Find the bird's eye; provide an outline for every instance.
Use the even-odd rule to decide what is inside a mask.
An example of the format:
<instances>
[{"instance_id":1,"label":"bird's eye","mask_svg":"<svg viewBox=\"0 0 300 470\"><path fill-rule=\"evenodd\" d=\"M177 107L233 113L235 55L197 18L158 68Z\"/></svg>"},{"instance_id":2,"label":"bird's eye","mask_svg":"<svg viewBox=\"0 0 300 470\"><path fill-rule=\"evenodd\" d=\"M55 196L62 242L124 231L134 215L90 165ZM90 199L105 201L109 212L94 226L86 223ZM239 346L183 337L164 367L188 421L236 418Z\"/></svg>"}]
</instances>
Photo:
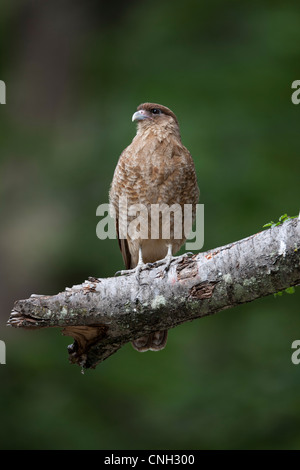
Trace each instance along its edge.
<instances>
[{"instance_id":1,"label":"bird's eye","mask_svg":"<svg viewBox=\"0 0 300 470\"><path fill-rule=\"evenodd\" d=\"M157 108L153 108L152 110L151 108L151 113L154 114L161 114L161 110Z\"/></svg>"}]
</instances>

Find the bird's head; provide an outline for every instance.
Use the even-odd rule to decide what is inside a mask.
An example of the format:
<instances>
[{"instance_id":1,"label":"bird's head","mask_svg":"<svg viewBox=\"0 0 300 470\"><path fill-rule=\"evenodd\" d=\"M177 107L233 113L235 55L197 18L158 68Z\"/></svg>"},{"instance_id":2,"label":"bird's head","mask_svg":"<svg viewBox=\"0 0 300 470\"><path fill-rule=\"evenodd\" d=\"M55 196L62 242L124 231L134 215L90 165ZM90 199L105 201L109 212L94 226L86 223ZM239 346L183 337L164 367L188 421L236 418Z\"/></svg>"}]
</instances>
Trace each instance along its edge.
<instances>
[{"instance_id":1,"label":"bird's head","mask_svg":"<svg viewBox=\"0 0 300 470\"><path fill-rule=\"evenodd\" d=\"M155 126L166 128L166 127L173 128L179 132L179 125L176 117L174 113L168 108L162 105L154 103L144 103L139 105L136 112L133 114L132 119L133 122L137 122L139 128L147 129L147 128Z\"/></svg>"}]
</instances>

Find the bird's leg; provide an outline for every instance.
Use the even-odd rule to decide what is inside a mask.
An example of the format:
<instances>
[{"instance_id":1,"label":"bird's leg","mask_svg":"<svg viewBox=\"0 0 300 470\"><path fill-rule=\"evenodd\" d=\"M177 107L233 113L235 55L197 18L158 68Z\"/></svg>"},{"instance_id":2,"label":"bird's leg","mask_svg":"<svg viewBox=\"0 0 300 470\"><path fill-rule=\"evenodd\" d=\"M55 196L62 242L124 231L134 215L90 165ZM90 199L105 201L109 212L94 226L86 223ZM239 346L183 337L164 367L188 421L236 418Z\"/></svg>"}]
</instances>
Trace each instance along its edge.
<instances>
[{"instance_id":1,"label":"bird's leg","mask_svg":"<svg viewBox=\"0 0 300 470\"><path fill-rule=\"evenodd\" d=\"M183 254L179 256L178 256L177 260L179 261L177 262L181 262L183 259L188 258L195 255L195 253L191 252L187 252Z\"/></svg>"},{"instance_id":2,"label":"bird's leg","mask_svg":"<svg viewBox=\"0 0 300 470\"><path fill-rule=\"evenodd\" d=\"M138 263L133 269L117 271L115 274L115 276L120 275L126 275L134 273L139 283L140 272L144 269L148 267L147 266L143 261L142 254L142 250L141 246L139 246L139 250Z\"/></svg>"},{"instance_id":3,"label":"bird's leg","mask_svg":"<svg viewBox=\"0 0 300 470\"><path fill-rule=\"evenodd\" d=\"M181 255L177 257L173 257L172 252L172 244L168 245L168 250L167 255L163 259L153 263L153 266L158 267L164 265L166 262L166 266L164 268L162 277L165 277L166 274L169 270L171 263L176 260L178 262L180 262L186 258L187 258L194 255L194 253L192 252L188 252Z\"/></svg>"},{"instance_id":4,"label":"bird's leg","mask_svg":"<svg viewBox=\"0 0 300 470\"><path fill-rule=\"evenodd\" d=\"M165 258L162 259L154 263L153 264L152 266L158 267L162 265L166 264L163 271L163 278L168 271L173 260L172 249L172 244L168 244L167 246L168 250L166 255Z\"/></svg>"},{"instance_id":5,"label":"bird's leg","mask_svg":"<svg viewBox=\"0 0 300 470\"><path fill-rule=\"evenodd\" d=\"M168 249L167 254L164 259L165 263L166 261L166 266L164 267L163 278L169 270L172 260L173 256L172 255L172 245L170 244L166 246L168 247Z\"/></svg>"},{"instance_id":6,"label":"bird's leg","mask_svg":"<svg viewBox=\"0 0 300 470\"><path fill-rule=\"evenodd\" d=\"M116 276L120 275L120 276L124 275L128 275L132 273L133 270L131 269L127 269L129 270L120 270L116 272L114 276L116 277Z\"/></svg>"},{"instance_id":7,"label":"bird's leg","mask_svg":"<svg viewBox=\"0 0 300 470\"><path fill-rule=\"evenodd\" d=\"M139 252L138 263L136 267L134 268L135 272L135 275L138 282L139 282L140 278L140 274L142 270L145 265L143 261L142 254L142 249L140 245L139 248Z\"/></svg>"}]
</instances>

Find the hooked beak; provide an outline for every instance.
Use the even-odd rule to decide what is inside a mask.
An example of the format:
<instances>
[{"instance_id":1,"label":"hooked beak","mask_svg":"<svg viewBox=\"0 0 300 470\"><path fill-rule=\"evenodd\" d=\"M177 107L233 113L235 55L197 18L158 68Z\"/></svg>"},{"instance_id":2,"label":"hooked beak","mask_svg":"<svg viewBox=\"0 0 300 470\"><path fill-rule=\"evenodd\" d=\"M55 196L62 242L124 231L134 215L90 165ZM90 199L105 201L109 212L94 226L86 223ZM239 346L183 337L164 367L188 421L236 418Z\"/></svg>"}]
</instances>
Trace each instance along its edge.
<instances>
[{"instance_id":1,"label":"hooked beak","mask_svg":"<svg viewBox=\"0 0 300 470\"><path fill-rule=\"evenodd\" d=\"M132 122L137 121L143 120L145 119L149 119L150 117L146 110L139 110L134 113L132 117Z\"/></svg>"}]
</instances>

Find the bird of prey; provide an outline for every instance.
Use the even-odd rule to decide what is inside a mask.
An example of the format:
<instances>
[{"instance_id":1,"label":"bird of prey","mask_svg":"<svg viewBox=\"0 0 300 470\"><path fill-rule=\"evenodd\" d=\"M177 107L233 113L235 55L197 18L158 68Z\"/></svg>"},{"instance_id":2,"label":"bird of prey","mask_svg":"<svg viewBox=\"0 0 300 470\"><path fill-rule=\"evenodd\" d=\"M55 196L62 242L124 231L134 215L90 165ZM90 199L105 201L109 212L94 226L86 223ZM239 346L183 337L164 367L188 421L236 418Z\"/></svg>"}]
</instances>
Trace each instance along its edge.
<instances>
[{"instance_id":1,"label":"bird of prey","mask_svg":"<svg viewBox=\"0 0 300 470\"><path fill-rule=\"evenodd\" d=\"M115 170L109 194L110 203L113 208L119 245L125 265L127 270L140 267L145 263L152 263L167 257L169 261L184 243L188 234L181 233L176 239L173 214L169 222L170 232L168 238L163 238L162 226L158 227L158 235L155 239L151 238L151 222L154 229L154 224L149 214L144 222L148 224L146 232L137 237L131 237L129 232L120 237L120 228L122 223L129 224L132 218L129 208L137 204L142 205L148 209L150 215L153 205L164 205L182 208L187 204L191 205L194 219L199 193L193 160L188 150L182 145L178 121L174 113L165 106L153 103L144 103L139 105L131 120L137 123L137 132L131 144L122 152ZM148 350L157 351L165 347L167 340L167 331L158 331L139 338L132 342L133 347L138 351L143 352ZM180 222L183 227L184 221L183 217ZM162 219L160 214L159 225Z\"/></svg>"}]
</instances>

